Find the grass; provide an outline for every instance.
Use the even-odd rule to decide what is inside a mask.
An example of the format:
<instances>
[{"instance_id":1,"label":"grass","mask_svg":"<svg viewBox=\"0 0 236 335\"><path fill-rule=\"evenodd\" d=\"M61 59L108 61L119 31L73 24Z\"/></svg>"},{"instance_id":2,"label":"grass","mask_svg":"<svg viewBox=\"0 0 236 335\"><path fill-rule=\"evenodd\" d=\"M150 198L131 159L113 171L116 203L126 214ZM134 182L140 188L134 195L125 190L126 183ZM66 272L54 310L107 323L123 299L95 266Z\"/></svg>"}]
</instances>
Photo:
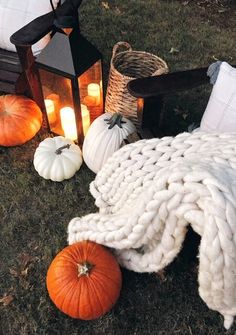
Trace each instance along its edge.
<instances>
[{"instance_id":1,"label":"grass","mask_svg":"<svg viewBox=\"0 0 236 335\"><path fill-rule=\"evenodd\" d=\"M59 183L43 180L35 171L32 162L34 152L40 141L48 135L43 129L33 140L20 147L10 148L0 148L0 215L1 219L0 240L0 334L15 335L42 335L108 334L209 335L236 334L236 326L227 332L222 328L222 317L217 313L208 309L198 295L197 272L197 244L195 235L190 234L180 256L167 268L164 278L153 274L138 274L123 269L123 286L120 298L114 308L106 316L94 321L74 320L64 315L55 308L48 296L45 285L45 281L47 269L54 256L67 244L67 223L74 217L96 211L93 200L88 190L94 175L85 165L72 179ZM217 58L236 64L236 27L234 23L235 9L214 5L213 1L202 1L202 7L195 2L150 0L128 1L123 0L104 2L95 0L91 0L84 3L81 8L81 28L84 33L104 54L105 70L105 78L107 79L112 47L117 41L126 40L136 49L152 52L164 58L172 70L184 69L207 65ZM174 131L180 131L190 123L199 119L207 98L208 88L205 92L201 88L179 96L171 96L166 101L166 108L176 116L179 123ZM169 53L172 47L179 50L177 53ZM222 8L227 10L219 13Z\"/></svg>"}]
</instances>

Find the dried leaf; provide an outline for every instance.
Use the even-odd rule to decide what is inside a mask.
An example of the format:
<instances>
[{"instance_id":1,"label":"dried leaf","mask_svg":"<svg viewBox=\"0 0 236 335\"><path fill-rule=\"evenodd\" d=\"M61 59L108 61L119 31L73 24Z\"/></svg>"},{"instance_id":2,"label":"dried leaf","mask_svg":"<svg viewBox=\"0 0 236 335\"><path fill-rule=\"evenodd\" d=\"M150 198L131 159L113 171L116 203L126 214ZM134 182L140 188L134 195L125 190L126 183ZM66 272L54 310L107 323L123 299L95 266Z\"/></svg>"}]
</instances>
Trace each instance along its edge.
<instances>
[{"instance_id":1,"label":"dried leaf","mask_svg":"<svg viewBox=\"0 0 236 335\"><path fill-rule=\"evenodd\" d=\"M21 267L22 268L24 269L31 261L32 263L33 257L31 255L24 253L22 253L19 258L20 263Z\"/></svg>"},{"instance_id":2,"label":"dried leaf","mask_svg":"<svg viewBox=\"0 0 236 335\"><path fill-rule=\"evenodd\" d=\"M9 268L9 271L12 276L17 277L18 277L19 274L18 271L13 268Z\"/></svg>"},{"instance_id":3,"label":"dried leaf","mask_svg":"<svg viewBox=\"0 0 236 335\"><path fill-rule=\"evenodd\" d=\"M214 55L213 54L212 58L217 61L220 60Z\"/></svg>"},{"instance_id":4,"label":"dried leaf","mask_svg":"<svg viewBox=\"0 0 236 335\"><path fill-rule=\"evenodd\" d=\"M192 331L190 326L188 326L190 335L193 335Z\"/></svg>"},{"instance_id":5,"label":"dried leaf","mask_svg":"<svg viewBox=\"0 0 236 335\"><path fill-rule=\"evenodd\" d=\"M109 8L110 10L109 3L107 2L103 2L101 3L102 7L103 7L108 10Z\"/></svg>"},{"instance_id":6,"label":"dried leaf","mask_svg":"<svg viewBox=\"0 0 236 335\"><path fill-rule=\"evenodd\" d=\"M176 115L180 115L184 112L177 107L173 109L173 110L175 114Z\"/></svg>"},{"instance_id":7,"label":"dried leaf","mask_svg":"<svg viewBox=\"0 0 236 335\"><path fill-rule=\"evenodd\" d=\"M21 271L21 276L27 276L28 272L28 268L25 269Z\"/></svg>"},{"instance_id":8,"label":"dried leaf","mask_svg":"<svg viewBox=\"0 0 236 335\"><path fill-rule=\"evenodd\" d=\"M179 52L180 51L176 48L172 47L171 48L169 52L171 54L175 54Z\"/></svg>"},{"instance_id":9,"label":"dried leaf","mask_svg":"<svg viewBox=\"0 0 236 335\"><path fill-rule=\"evenodd\" d=\"M187 0L189 1L184 1L183 4L185 6L189 4L191 0Z\"/></svg>"},{"instance_id":10,"label":"dried leaf","mask_svg":"<svg viewBox=\"0 0 236 335\"><path fill-rule=\"evenodd\" d=\"M120 15L122 13L120 9L117 7L115 9L116 14Z\"/></svg>"},{"instance_id":11,"label":"dried leaf","mask_svg":"<svg viewBox=\"0 0 236 335\"><path fill-rule=\"evenodd\" d=\"M168 279L166 277L165 270L163 269L159 271L156 273L156 274L159 279L163 282L164 282Z\"/></svg>"},{"instance_id":12,"label":"dried leaf","mask_svg":"<svg viewBox=\"0 0 236 335\"><path fill-rule=\"evenodd\" d=\"M25 290L29 290L30 288L30 283L24 279L23 278L24 277L20 277L22 278L21 283L21 285Z\"/></svg>"},{"instance_id":13,"label":"dried leaf","mask_svg":"<svg viewBox=\"0 0 236 335\"><path fill-rule=\"evenodd\" d=\"M228 11L228 9L226 8L221 8L223 9L219 9L218 12L219 13L224 13Z\"/></svg>"},{"instance_id":14,"label":"dried leaf","mask_svg":"<svg viewBox=\"0 0 236 335\"><path fill-rule=\"evenodd\" d=\"M6 295L1 298L0 299L0 303L2 303L4 307L5 306L6 306L10 304L14 299L12 295Z\"/></svg>"}]
</instances>

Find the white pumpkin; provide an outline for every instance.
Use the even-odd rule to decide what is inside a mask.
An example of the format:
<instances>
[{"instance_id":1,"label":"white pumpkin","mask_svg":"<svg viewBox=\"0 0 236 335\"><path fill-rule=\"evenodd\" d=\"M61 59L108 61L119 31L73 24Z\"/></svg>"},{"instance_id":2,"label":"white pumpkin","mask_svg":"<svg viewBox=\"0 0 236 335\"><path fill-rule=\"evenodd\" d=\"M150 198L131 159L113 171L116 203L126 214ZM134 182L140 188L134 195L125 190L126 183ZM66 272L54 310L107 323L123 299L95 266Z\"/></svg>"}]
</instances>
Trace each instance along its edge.
<instances>
[{"instance_id":1,"label":"white pumpkin","mask_svg":"<svg viewBox=\"0 0 236 335\"><path fill-rule=\"evenodd\" d=\"M99 171L110 156L121 147L122 143L127 136L135 132L136 128L131 121L125 118L120 114L111 114L105 113L98 117L91 125L85 137L83 145L83 157L86 164L92 171L96 173Z\"/></svg>"},{"instance_id":2,"label":"white pumpkin","mask_svg":"<svg viewBox=\"0 0 236 335\"><path fill-rule=\"evenodd\" d=\"M49 179L59 182L65 179L69 179L79 170L82 163L82 154L80 148L76 145L70 139L66 139L61 136L51 138L47 138L41 142L35 152L34 157L33 163L36 170L42 178Z\"/></svg>"}]
</instances>

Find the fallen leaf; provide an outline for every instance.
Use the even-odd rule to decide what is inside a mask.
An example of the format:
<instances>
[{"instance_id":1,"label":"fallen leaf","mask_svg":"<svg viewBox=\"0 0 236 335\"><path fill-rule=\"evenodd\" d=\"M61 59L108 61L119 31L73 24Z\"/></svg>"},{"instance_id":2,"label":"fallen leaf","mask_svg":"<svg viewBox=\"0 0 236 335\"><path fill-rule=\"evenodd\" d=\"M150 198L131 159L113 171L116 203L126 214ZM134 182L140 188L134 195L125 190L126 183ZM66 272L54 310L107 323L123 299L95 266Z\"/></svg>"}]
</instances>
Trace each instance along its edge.
<instances>
[{"instance_id":1,"label":"fallen leaf","mask_svg":"<svg viewBox=\"0 0 236 335\"><path fill-rule=\"evenodd\" d=\"M173 109L173 110L175 114L176 115L180 115L184 112L177 107Z\"/></svg>"},{"instance_id":2,"label":"fallen leaf","mask_svg":"<svg viewBox=\"0 0 236 335\"><path fill-rule=\"evenodd\" d=\"M109 8L110 10L109 3L107 2L103 2L101 3L102 7L103 7L108 10Z\"/></svg>"},{"instance_id":3,"label":"fallen leaf","mask_svg":"<svg viewBox=\"0 0 236 335\"><path fill-rule=\"evenodd\" d=\"M32 256L26 253L22 253L19 258L20 263L21 267L22 268L24 269L31 261L32 263L33 258Z\"/></svg>"},{"instance_id":4,"label":"fallen leaf","mask_svg":"<svg viewBox=\"0 0 236 335\"><path fill-rule=\"evenodd\" d=\"M223 9L219 9L218 12L219 13L224 13L228 11L228 9L226 8L221 8Z\"/></svg>"},{"instance_id":5,"label":"fallen leaf","mask_svg":"<svg viewBox=\"0 0 236 335\"><path fill-rule=\"evenodd\" d=\"M27 281L22 277L20 278L22 278L21 282L21 286L26 290L29 290L30 288L30 283Z\"/></svg>"},{"instance_id":6,"label":"fallen leaf","mask_svg":"<svg viewBox=\"0 0 236 335\"><path fill-rule=\"evenodd\" d=\"M156 274L159 279L163 282L164 282L168 279L166 277L165 270L163 269L159 271L156 273Z\"/></svg>"},{"instance_id":7,"label":"fallen leaf","mask_svg":"<svg viewBox=\"0 0 236 335\"><path fill-rule=\"evenodd\" d=\"M188 326L190 335L193 335L192 331L190 326Z\"/></svg>"},{"instance_id":8,"label":"fallen leaf","mask_svg":"<svg viewBox=\"0 0 236 335\"><path fill-rule=\"evenodd\" d=\"M169 52L171 54L175 54L179 52L179 50L173 47L172 46Z\"/></svg>"},{"instance_id":9,"label":"fallen leaf","mask_svg":"<svg viewBox=\"0 0 236 335\"><path fill-rule=\"evenodd\" d=\"M21 274L23 276L27 276L28 272L28 268L27 268L23 270L22 269Z\"/></svg>"},{"instance_id":10,"label":"fallen leaf","mask_svg":"<svg viewBox=\"0 0 236 335\"><path fill-rule=\"evenodd\" d=\"M189 1L184 1L183 4L185 6L189 4L191 0L187 0Z\"/></svg>"},{"instance_id":11,"label":"fallen leaf","mask_svg":"<svg viewBox=\"0 0 236 335\"><path fill-rule=\"evenodd\" d=\"M1 298L0 299L0 303L2 303L4 307L5 306L6 306L10 304L14 299L12 295L6 295Z\"/></svg>"},{"instance_id":12,"label":"fallen leaf","mask_svg":"<svg viewBox=\"0 0 236 335\"><path fill-rule=\"evenodd\" d=\"M120 9L117 7L115 9L116 14L120 15L122 13Z\"/></svg>"},{"instance_id":13,"label":"fallen leaf","mask_svg":"<svg viewBox=\"0 0 236 335\"><path fill-rule=\"evenodd\" d=\"M18 271L12 268L9 268L9 271L12 276L17 277L18 277L19 274Z\"/></svg>"}]
</instances>

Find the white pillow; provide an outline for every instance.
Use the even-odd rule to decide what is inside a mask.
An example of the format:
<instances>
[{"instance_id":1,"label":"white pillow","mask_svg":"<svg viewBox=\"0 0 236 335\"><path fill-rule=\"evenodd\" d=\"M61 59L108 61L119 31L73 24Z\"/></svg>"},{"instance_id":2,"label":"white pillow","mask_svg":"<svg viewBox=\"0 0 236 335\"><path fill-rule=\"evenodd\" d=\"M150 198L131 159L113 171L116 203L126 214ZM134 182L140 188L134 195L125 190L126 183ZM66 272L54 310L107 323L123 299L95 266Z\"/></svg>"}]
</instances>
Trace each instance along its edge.
<instances>
[{"instance_id":1,"label":"white pillow","mask_svg":"<svg viewBox=\"0 0 236 335\"><path fill-rule=\"evenodd\" d=\"M208 104L202 118L200 126L200 130L207 131L236 132L236 69L231 66L226 62L222 62L220 66L219 73L215 84L214 85Z\"/></svg>"},{"instance_id":2,"label":"white pillow","mask_svg":"<svg viewBox=\"0 0 236 335\"><path fill-rule=\"evenodd\" d=\"M49 12L52 10L49 0L0 0L0 48L11 51L16 51L15 47L10 41L10 36L15 32L34 19L39 16ZM36 43L33 47L33 53L36 54L40 52L44 48L48 42L50 38L49 34ZM60 0L53 0L55 8Z\"/></svg>"}]
</instances>

